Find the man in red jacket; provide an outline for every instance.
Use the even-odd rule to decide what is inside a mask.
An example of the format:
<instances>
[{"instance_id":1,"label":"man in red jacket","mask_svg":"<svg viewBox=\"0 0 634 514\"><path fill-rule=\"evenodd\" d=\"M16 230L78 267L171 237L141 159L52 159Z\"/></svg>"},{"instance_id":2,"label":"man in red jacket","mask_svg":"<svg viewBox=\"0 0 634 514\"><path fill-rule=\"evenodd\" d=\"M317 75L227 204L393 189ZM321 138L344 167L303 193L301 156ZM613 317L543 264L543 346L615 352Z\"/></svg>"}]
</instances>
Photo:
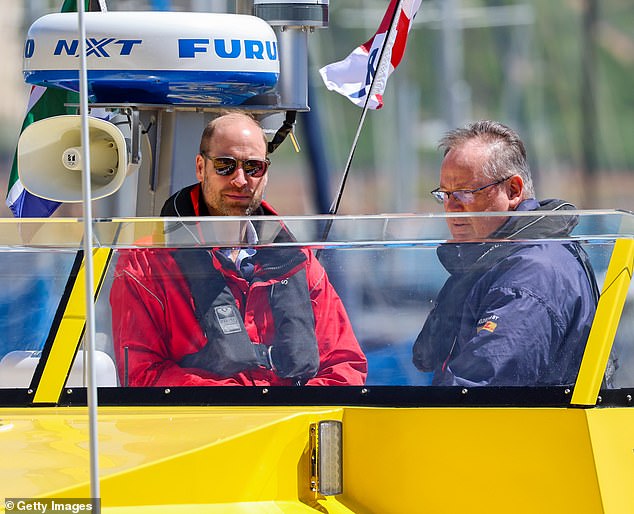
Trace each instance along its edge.
<instances>
[{"instance_id":1,"label":"man in red jacket","mask_svg":"<svg viewBox=\"0 0 634 514\"><path fill-rule=\"evenodd\" d=\"M175 223L168 229L190 237L194 247L175 249L142 249L120 252L111 293L113 337L121 383L133 386L229 385L359 385L364 383L367 373L367 361L354 334L344 307L321 265L309 249L276 245L270 247L212 248L205 246L200 224ZM162 216L254 216L244 224L244 241L250 246L258 243L259 215L277 215L272 207L262 200L268 177L267 141L258 121L246 113L232 110L212 120L204 130L196 163L197 183L181 190L168 199L161 212ZM293 237L281 223L275 242L293 242Z\"/></svg>"}]
</instances>

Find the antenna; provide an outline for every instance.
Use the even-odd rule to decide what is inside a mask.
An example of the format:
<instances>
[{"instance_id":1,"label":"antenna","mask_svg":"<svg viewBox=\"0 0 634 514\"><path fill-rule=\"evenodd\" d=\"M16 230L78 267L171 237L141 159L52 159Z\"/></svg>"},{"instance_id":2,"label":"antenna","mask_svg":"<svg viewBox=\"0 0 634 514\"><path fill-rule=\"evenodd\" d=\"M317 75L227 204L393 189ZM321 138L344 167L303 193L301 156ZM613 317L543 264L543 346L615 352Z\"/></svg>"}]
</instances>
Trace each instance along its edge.
<instances>
[{"instance_id":1,"label":"antenna","mask_svg":"<svg viewBox=\"0 0 634 514\"><path fill-rule=\"evenodd\" d=\"M382 44L376 70L373 76L369 91L366 97L353 141L337 192L330 209L329 214L334 216L338 210L346 183L350 168L356 149L368 109L369 101L375 93L380 81L376 79L381 76L385 66L387 65L386 60L390 58L390 54L385 52L389 42L393 42L393 36L397 26L399 17L401 10L402 0L398 1L391 18L389 30ZM327 222L322 237L322 241L326 241L332 225L333 220L331 217Z\"/></svg>"}]
</instances>

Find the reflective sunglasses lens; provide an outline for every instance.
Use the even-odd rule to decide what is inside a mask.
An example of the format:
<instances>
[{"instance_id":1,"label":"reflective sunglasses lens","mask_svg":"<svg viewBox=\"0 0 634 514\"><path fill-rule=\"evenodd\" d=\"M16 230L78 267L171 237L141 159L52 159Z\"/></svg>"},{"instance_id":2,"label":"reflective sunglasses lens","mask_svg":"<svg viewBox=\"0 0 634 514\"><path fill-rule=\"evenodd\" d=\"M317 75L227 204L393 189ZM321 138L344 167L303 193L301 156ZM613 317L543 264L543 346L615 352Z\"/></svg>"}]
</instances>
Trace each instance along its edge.
<instances>
[{"instance_id":1,"label":"reflective sunglasses lens","mask_svg":"<svg viewBox=\"0 0 634 514\"><path fill-rule=\"evenodd\" d=\"M267 162L260 160L254 159L252 160L248 160L244 161L243 168L245 173L253 177L261 177L266 172L267 166Z\"/></svg>"},{"instance_id":2,"label":"reflective sunglasses lens","mask_svg":"<svg viewBox=\"0 0 634 514\"><path fill-rule=\"evenodd\" d=\"M237 166L237 162L235 159L228 157L213 158L213 164L217 174L224 176L233 173L233 172Z\"/></svg>"}]
</instances>

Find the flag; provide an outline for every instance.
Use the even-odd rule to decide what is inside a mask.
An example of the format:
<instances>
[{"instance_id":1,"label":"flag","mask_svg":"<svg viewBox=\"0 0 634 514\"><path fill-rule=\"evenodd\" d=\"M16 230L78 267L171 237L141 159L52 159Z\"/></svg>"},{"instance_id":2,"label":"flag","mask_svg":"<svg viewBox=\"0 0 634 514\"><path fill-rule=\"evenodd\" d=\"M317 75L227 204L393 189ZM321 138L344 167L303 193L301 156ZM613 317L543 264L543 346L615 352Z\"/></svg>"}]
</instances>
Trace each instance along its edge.
<instances>
[{"instance_id":1,"label":"flag","mask_svg":"<svg viewBox=\"0 0 634 514\"><path fill-rule=\"evenodd\" d=\"M363 107L367 101L368 109L380 109L383 105L383 95L388 77L395 69L401 61L405 50L407 38L411 27L411 23L421 4L421 0L391 0L379 28L373 37L365 43L357 48L344 60L327 65L319 70L321 76L327 88L345 96L358 106ZM389 40L385 43L385 53L382 69L377 70L382 47L387 36ZM397 9L397 22L395 30L390 34L391 23ZM376 74L375 84L372 97L368 99L372 82Z\"/></svg>"},{"instance_id":2,"label":"flag","mask_svg":"<svg viewBox=\"0 0 634 514\"><path fill-rule=\"evenodd\" d=\"M22 125L21 132L28 126L36 121L56 115L75 114L75 107L65 107L65 104L79 104L79 94L65 90L40 86L33 86L30 93L26 116ZM6 203L16 217L48 217L62 204L38 197L25 190L19 179L16 148L8 184ZM72 12L77 10L77 0L64 0L61 12ZM85 0L87 10L91 4L90 0ZM104 5L100 3L101 10L105 10Z\"/></svg>"}]
</instances>

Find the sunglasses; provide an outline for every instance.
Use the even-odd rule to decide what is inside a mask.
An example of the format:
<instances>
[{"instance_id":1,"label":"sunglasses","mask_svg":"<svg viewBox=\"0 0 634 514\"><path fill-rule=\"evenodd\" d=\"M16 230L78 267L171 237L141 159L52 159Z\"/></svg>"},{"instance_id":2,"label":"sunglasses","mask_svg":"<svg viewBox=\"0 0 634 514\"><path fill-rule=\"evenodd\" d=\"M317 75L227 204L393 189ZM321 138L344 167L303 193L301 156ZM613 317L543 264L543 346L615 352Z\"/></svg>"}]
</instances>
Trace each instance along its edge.
<instances>
[{"instance_id":1,"label":"sunglasses","mask_svg":"<svg viewBox=\"0 0 634 514\"><path fill-rule=\"evenodd\" d=\"M255 159L240 160L233 157L227 156L214 157L208 156L205 152L201 152L201 155L206 159L211 160L217 174L223 176L232 175L238 166L241 166L245 174L255 178L262 177L266 172L271 161L267 158L263 159L265 160Z\"/></svg>"}]
</instances>

